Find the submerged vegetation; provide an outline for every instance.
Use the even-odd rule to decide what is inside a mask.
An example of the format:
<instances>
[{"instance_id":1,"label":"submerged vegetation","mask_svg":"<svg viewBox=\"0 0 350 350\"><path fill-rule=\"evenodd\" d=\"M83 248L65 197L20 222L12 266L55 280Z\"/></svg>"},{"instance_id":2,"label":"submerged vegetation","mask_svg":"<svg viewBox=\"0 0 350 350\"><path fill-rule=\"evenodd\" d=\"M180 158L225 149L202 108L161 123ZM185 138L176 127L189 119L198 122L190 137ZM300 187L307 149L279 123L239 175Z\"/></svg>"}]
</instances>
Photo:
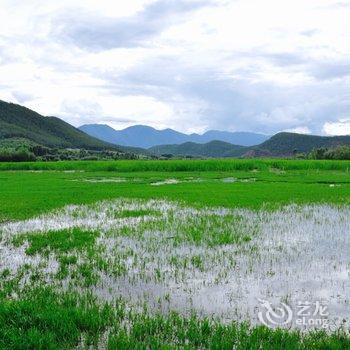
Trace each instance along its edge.
<instances>
[{"instance_id":1,"label":"submerged vegetation","mask_svg":"<svg viewBox=\"0 0 350 350\"><path fill-rule=\"evenodd\" d=\"M90 346L117 348L179 346L221 348L267 347L278 349L306 349L312 344L320 349L327 344L345 349L350 343L347 334L347 325L338 321L349 318L350 312L347 298L348 282L341 277L348 271L347 253L350 248L350 236L340 236L350 228L349 207L340 208L329 206L289 207L272 212L217 208L194 209L178 203L163 201L118 200L102 202L85 206L71 206L31 219L3 224L0 228L2 234L1 295L5 302L0 314L4 321L0 327L5 346L19 347L24 338L17 337L21 323L28 330L26 343L57 347ZM329 303L330 321L337 333L330 335L321 328L304 334L293 325L294 331L268 329L259 325L256 315L257 301L261 298L275 301L288 299L293 306L305 297L313 303L319 297L318 292L321 288L331 295L339 295ZM332 249L324 250L326 240L332 241ZM10 312L23 314L23 321L17 318ZM303 281L311 281L316 273L318 278L308 285ZM15 324L7 322L7 316L15 320ZM305 227L309 227L307 238L304 234Z\"/></svg>"}]
</instances>

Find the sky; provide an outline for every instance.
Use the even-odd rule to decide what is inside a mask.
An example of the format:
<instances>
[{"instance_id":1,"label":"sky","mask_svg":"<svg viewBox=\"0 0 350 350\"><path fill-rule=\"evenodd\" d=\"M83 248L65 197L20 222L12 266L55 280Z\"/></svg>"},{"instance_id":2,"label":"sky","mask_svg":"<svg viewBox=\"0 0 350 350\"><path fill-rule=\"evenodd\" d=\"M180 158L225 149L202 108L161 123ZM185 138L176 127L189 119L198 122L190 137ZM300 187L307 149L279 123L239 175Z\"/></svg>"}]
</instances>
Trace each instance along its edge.
<instances>
[{"instance_id":1,"label":"sky","mask_svg":"<svg viewBox=\"0 0 350 350\"><path fill-rule=\"evenodd\" d=\"M249 131L270 134L282 131L328 135L350 134L350 0L99 0L0 0L0 99L20 104L46 115L55 115L76 126L92 123L107 124L117 129L136 124L150 125L158 129L171 128L184 132L202 132L212 129L232 131Z\"/></svg>"}]
</instances>

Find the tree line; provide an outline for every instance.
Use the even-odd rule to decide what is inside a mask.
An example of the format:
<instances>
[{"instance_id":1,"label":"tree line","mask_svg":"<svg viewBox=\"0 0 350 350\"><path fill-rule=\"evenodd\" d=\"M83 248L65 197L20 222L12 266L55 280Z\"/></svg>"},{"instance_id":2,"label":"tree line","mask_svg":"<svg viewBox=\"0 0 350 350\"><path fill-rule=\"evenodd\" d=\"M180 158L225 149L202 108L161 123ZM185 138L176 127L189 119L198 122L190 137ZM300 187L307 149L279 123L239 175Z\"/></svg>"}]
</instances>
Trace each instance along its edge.
<instances>
[{"instance_id":1,"label":"tree line","mask_svg":"<svg viewBox=\"0 0 350 350\"><path fill-rule=\"evenodd\" d=\"M341 145L343 146L339 146L332 148L324 148L326 147L318 148L314 149L309 153L308 158L312 159L329 160L350 160L350 147L345 145Z\"/></svg>"},{"instance_id":2,"label":"tree line","mask_svg":"<svg viewBox=\"0 0 350 350\"><path fill-rule=\"evenodd\" d=\"M10 145L0 146L0 162L12 162L35 161L49 161L72 160L107 160L130 159L135 159L139 158L135 154L106 150L101 151L81 149L68 149L50 148L39 145L20 145L16 146Z\"/></svg>"}]
</instances>

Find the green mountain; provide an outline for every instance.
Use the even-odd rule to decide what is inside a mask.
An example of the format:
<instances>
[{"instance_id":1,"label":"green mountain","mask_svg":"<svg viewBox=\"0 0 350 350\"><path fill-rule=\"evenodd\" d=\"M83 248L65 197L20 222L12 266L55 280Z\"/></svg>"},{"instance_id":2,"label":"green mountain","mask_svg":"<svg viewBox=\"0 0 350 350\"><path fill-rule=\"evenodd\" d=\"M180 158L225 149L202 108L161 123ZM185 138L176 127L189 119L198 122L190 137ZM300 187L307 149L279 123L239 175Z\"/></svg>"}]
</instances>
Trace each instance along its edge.
<instances>
[{"instance_id":1,"label":"green mountain","mask_svg":"<svg viewBox=\"0 0 350 350\"><path fill-rule=\"evenodd\" d=\"M249 148L252 150L261 151L265 151L269 152L273 155L277 156L281 155L282 156L291 155L294 153L306 153L311 151L316 148L333 148L341 145L345 145L350 146L350 135L346 136L333 136L331 137L301 134L282 132L275 135L268 140L257 146Z\"/></svg>"},{"instance_id":2,"label":"green mountain","mask_svg":"<svg viewBox=\"0 0 350 350\"><path fill-rule=\"evenodd\" d=\"M246 147L243 146L233 145L229 143L221 141L212 141L204 144L200 144L192 142L188 142L178 145L179 144L156 146L152 147L148 149L149 152L158 156L165 155L185 156L198 157L236 157L242 155Z\"/></svg>"},{"instance_id":3,"label":"green mountain","mask_svg":"<svg viewBox=\"0 0 350 350\"><path fill-rule=\"evenodd\" d=\"M268 140L256 146L247 147L235 145L220 141L214 141L204 144L200 144L189 142L178 145L164 145L152 147L147 150L158 156L163 155L184 156L201 157L286 157L291 156L296 153L307 153L316 148L331 148L342 145L350 146L350 136L337 136L331 137L308 135L282 132L273 136Z\"/></svg>"},{"instance_id":4,"label":"green mountain","mask_svg":"<svg viewBox=\"0 0 350 350\"><path fill-rule=\"evenodd\" d=\"M151 147L147 150L115 145L99 140L87 134L56 117L45 117L29 109L19 105L0 101L0 144L15 142L36 144L52 148L64 149L68 148L94 150L108 150L142 154L165 155L203 157L259 157L274 156L279 157L290 156L296 153L307 153L316 148L332 148L341 145L350 146L350 136L340 136L330 137L298 134L282 132L275 135L266 141L256 146L241 146L222 141L212 141L205 143L186 142L179 144L171 144Z\"/></svg>"},{"instance_id":5,"label":"green mountain","mask_svg":"<svg viewBox=\"0 0 350 350\"><path fill-rule=\"evenodd\" d=\"M203 144L213 141L221 141L233 144L245 146L250 146L259 144L267 140L270 136L248 132L230 132L226 131L210 130L202 134L198 134L194 133L190 134L186 134L170 129L158 130L148 126L142 125L134 125L122 130L116 130L107 125L101 124L87 124L79 127L79 129L92 136L104 141L115 144L129 146L147 148L159 145L178 144L182 144L188 142Z\"/></svg>"},{"instance_id":6,"label":"green mountain","mask_svg":"<svg viewBox=\"0 0 350 350\"><path fill-rule=\"evenodd\" d=\"M94 150L102 150L107 149L124 151L124 149L118 147L107 143L90 136L60 119L55 117L45 117L27 108L16 104L0 101L0 140L11 139L25 139L40 145L53 148L78 148Z\"/></svg>"}]
</instances>

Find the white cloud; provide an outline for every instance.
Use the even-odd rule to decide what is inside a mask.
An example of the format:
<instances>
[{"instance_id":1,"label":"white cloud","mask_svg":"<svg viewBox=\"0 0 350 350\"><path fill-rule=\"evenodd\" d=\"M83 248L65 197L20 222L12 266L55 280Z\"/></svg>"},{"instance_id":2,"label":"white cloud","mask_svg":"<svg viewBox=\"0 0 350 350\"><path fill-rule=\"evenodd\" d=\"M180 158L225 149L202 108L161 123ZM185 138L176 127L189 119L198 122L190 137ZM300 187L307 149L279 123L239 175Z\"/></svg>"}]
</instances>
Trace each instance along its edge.
<instances>
[{"instance_id":1,"label":"white cloud","mask_svg":"<svg viewBox=\"0 0 350 350\"><path fill-rule=\"evenodd\" d=\"M135 124L139 124L145 121L150 125L162 124L166 120L171 116L172 112L168 105L157 100L151 97L143 96L105 96L97 96L93 99L86 99L82 97L80 100L68 96L64 99L59 107L62 115L63 119L68 120L78 127L81 123L81 116L84 116L85 123L105 123L117 128L122 127L130 123ZM154 122L150 116L157 114L157 122Z\"/></svg>"},{"instance_id":2,"label":"white cloud","mask_svg":"<svg viewBox=\"0 0 350 350\"><path fill-rule=\"evenodd\" d=\"M158 127L171 127L185 131L194 131L212 128L219 129L262 131L269 134L281 130L298 130L316 133L332 133L350 106L350 29L348 22L350 7L336 0L288 0L284 1L276 0L136 0L124 1L64 0L57 2L3 0L0 5L0 98L23 104L46 115L56 115L76 125L91 122L106 122L119 128L134 123L142 123Z\"/></svg>"},{"instance_id":3,"label":"white cloud","mask_svg":"<svg viewBox=\"0 0 350 350\"><path fill-rule=\"evenodd\" d=\"M308 127L304 126L301 126L293 128L283 130L283 131L288 132L296 133L301 134L310 134L311 132L311 131Z\"/></svg>"},{"instance_id":4,"label":"white cloud","mask_svg":"<svg viewBox=\"0 0 350 350\"><path fill-rule=\"evenodd\" d=\"M342 119L337 122L326 122L323 127L324 132L328 135L334 136L337 135L350 135L350 118L346 119Z\"/></svg>"}]
</instances>

